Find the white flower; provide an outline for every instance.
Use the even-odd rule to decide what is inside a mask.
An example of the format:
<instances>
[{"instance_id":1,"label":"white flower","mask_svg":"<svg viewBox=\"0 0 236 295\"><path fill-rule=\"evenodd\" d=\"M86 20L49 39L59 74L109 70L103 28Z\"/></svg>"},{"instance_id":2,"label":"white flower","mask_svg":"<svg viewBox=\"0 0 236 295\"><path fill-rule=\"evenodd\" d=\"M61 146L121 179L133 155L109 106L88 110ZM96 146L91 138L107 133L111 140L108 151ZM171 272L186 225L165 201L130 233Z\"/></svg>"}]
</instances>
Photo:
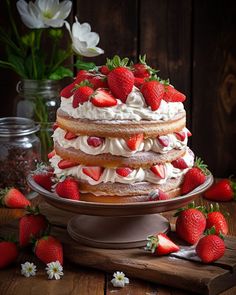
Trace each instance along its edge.
<instances>
[{"instance_id":1,"label":"white flower","mask_svg":"<svg viewBox=\"0 0 236 295\"><path fill-rule=\"evenodd\" d=\"M72 47L75 52L76 53L82 56L89 57L93 57L104 53L104 51L100 48L95 46L99 43L99 36L96 32L91 32L91 28L89 24L87 23L80 24L75 16L75 21L72 26L72 31L71 31L69 23L65 21L66 28L67 28L70 34L72 41Z\"/></svg>"},{"instance_id":2,"label":"white flower","mask_svg":"<svg viewBox=\"0 0 236 295\"><path fill-rule=\"evenodd\" d=\"M35 267L34 263L26 262L23 264L21 264L21 274L25 276L26 277L35 276L36 274L36 270L37 272L36 265Z\"/></svg>"},{"instance_id":3,"label":"white flower","mask_svg":"<svg viewBox=\"0 0 236 295\"><path fill-rule=\"evenodd\" d=\"M63 268L59 261L55 261L55 262L48 263L46 269L48 275L48 279L53 279L55 277L56 280L59 280L61 276L63 276L64 275L63 270Z\"/></svg>"},{"instance_id":4,"label":"white flower","mask_svg":"<svg viewBox=\"0 0 236 295\"><path fill-rule=\"evenodd\" d=\"M112 283L114 287L123 287L126 285L124 284L129 284L129 280L126 276L125 278L125 274L122 272L117 271L117 273L116 271L113 275L114 278L111 280L111 284Z\"/></svg>"},{"instance_id":5,"label":"white flower","mask_svg":"<svg viewBox=\"0 0 236 295\"><path fill-rule=\"evenodd\" d=\"M32 29L52 27L57 28L63 26L65 18L69 15L72 6L72 2L67 0L60 2L57 0L36 0L34 4L31 0L28 4L25 0L19 0L16 5L19 13L23 22L28 28Z\"/></svg>"}]
</instances>

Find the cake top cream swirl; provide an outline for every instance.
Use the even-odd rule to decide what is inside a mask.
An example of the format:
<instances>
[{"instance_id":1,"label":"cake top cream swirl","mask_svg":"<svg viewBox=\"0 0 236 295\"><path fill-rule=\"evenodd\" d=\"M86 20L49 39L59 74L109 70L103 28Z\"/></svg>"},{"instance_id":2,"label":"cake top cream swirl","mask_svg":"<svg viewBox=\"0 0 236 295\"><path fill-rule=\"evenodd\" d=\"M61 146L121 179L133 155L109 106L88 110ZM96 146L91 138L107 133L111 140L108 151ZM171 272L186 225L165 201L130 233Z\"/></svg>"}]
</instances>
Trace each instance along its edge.
<instances>
[{"instance_id":1,"label":"cake top cream swirl","mask_svg":"<svg viewBox=\"0 0 236 295\"><path fill-rule=\"evenodd\" d=\"M134 86L127 98L126 103L124 103L117 99L117 105L112 107L96 107L89 101L79 105L77 108L73 108L72 103L73 99L73 95L69 98L61 98L61 110L69 115L74 118L94 120L131 120L138 121L142 120L161 121L167 121L173 118L179 113L184 111L184 105L180 102L172 102L168 103L162 99L160 106L157 111L152 111L150 107L146 105L145 100L142 94L139 89Z\"/></svg>"}]
</instances>

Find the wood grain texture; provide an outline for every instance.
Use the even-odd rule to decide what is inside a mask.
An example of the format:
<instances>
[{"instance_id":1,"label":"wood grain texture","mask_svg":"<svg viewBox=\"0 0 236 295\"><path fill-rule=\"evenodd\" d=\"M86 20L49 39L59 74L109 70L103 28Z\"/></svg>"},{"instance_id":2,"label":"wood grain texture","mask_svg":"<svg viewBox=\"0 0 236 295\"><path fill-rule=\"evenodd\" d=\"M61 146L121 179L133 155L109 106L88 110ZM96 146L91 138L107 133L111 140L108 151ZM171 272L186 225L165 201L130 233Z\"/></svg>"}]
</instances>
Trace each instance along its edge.
<instances>
[{"instance_id":1,"label":"wood grain texture","mask_svg":"<svg viewBox=\"0 0 236 295\"><path fill-rule=\"evenodd\" d=\"M194 135L192 139L193 149L197 155L201 156L208 164L211 171L216 175L227 175L234 174L236 170L235 144L236 126L236 118L235 114L236 108L236 52L235 48L236 24L235 13L236 15L236 5L235 1L231 1L223 2L218 0L214 2L214 10L209 0L200 5L199 1L194 1L194 29L193 60L194 64L193 79L193 96L192 117L194 118L192 131Z\"/></svg>"}]
</instances>

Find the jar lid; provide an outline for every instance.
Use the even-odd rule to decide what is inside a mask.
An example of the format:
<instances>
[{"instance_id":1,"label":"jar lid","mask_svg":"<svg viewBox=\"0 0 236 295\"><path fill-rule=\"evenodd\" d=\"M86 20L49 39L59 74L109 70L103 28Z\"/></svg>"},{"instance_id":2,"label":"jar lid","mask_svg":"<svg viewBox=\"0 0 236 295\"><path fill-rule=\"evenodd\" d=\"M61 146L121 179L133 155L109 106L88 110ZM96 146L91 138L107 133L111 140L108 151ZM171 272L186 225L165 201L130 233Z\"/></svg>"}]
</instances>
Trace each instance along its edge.
<instances>
[{"instance_id":1,"label":"jar lid","mask_svg":"<svg viewBox=\"0 0 236 295\"><path fill-rule=\"evenodd\" d=\"M32 134L36 132L40 129L40 126L37 124L32 120L27 118L17 117L3 117L5 118L0 118L0 137L20 136Z\"/></svg>"}]
</instances>

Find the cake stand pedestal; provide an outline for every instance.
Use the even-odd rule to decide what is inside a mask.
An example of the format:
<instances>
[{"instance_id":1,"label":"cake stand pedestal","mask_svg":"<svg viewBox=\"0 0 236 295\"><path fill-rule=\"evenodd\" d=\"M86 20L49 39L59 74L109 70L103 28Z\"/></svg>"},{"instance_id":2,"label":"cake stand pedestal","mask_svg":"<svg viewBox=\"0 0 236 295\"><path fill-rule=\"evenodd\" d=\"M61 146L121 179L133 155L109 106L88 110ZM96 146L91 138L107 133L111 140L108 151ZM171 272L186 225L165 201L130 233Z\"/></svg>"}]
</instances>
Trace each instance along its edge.
<instances>
[{"instance_id":1,"label":"cake stand pedestal","mask_svg":"<svg viewBox=\"0 0 236 295\"><path fill-rule=\"evenodd\" d=\"M68 222L67 229L70 236L75 240L91 247L118 249L141 247L146 244L146 238L150 235L162 232L167 232L169 228L169 223L166 218L157 213L174 210L184 206L198 197L213 183L213 177L210 173L203 184L188 194L171 199L158 201L153 201L130 203L117 203L115 204L78 201L62 198L55 193L46 190L35 182L31 175L27 178L29 186L35 191L44 197L45 201L51 205L57 208L75 213L75 216Z\"/></svg>"},{"instance_id":2,"label":"cake stand pedestal","mask_svg":"<svg viewBox=\"0 0 236 295\"><path fill-rule=\"evenodd\" d=\"M150 215L117 217L89 216L81 215L73 217L69 222L67 228L69 235L75 240L83 244L93 247L114 249L119 247L119 249L141 247L147 244L146 238L150 235L161 232L166 233L169 229L169 224L168 220L159 214L154 214Z\"/></svg>"}]
</instances>

